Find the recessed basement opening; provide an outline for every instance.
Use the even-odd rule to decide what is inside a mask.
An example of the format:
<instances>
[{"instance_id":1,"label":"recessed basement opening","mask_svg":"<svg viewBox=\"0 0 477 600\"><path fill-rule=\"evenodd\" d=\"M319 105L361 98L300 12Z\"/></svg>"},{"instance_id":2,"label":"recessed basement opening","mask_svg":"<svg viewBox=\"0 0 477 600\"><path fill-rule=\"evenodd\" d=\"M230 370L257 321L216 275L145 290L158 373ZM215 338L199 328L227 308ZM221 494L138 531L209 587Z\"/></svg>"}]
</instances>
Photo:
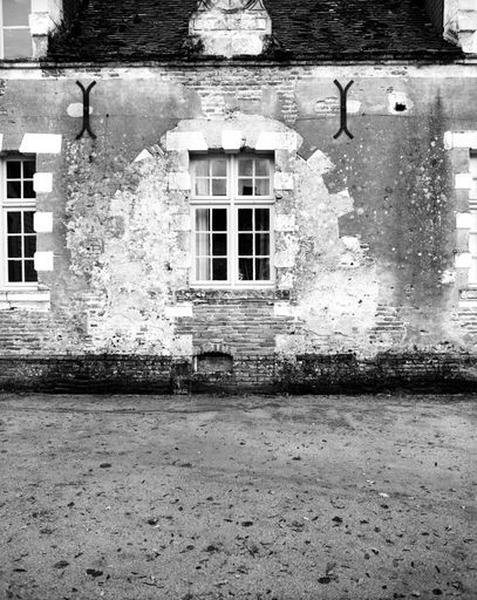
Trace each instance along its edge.
<instances>
[{"instance_id":1,"label":"recessed basement opening","mask_svg":"<svg viewBox=\"0 0 477 600\"><path fill-rule=\"evenodd\" d=\"M232 372L233 364L233 359L230 354L218 352L206 352L195 357L195 369L196 373L203 374L230 373Z\"/></svg>"},{"instance_id":2,"label":"recessed basement opening","mask_svg":"<svg viewBox=\"0 0 477 600\"><path fill-rule=\"evenodd\" d=\"M403 112L407 110L407 106L405 104L398 102L395 105L395 111L398 112Z\"/></svg>"}]
</instances>

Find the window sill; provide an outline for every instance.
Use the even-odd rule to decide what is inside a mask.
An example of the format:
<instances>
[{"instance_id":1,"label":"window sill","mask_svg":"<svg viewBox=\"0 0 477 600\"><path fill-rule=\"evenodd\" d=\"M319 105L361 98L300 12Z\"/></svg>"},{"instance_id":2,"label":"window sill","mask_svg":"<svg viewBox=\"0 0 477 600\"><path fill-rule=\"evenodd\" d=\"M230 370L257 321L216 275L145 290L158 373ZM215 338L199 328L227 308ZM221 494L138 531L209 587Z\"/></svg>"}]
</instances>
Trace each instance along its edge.
<instances>
[{"instance_id":1,"label":"window sill","mask_svg":"<svg viewBox=\"0 0 477 600\"><path fill-rule=\"evenodd\" d=\"M4 289L0 289L0 310L9 310L16 309L40 312L47 312L50 308L50 292L48 291L33 289L10 288L10 289L2 288Z\"/></svg>"}]
</instances>

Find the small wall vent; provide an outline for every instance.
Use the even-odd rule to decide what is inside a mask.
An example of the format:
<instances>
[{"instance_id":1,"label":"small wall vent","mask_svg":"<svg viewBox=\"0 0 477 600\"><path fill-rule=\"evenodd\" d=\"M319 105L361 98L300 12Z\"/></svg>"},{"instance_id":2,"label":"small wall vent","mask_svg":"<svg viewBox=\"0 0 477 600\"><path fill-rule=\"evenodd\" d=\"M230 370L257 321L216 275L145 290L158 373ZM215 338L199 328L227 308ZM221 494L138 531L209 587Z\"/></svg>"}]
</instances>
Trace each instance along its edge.
<instances>
[{"instance_id":1,"label":"small wall vent","mask_svg":"<svg viewBox=\"0 0 477 600\"><path fill-rule=\"evenodd\" d=\"M218 352L206 352L195 357L194 365L196 373L204 375L222 373L231 373L233 368L233 359L230 354Z\"/></svg>"}]
</instances>

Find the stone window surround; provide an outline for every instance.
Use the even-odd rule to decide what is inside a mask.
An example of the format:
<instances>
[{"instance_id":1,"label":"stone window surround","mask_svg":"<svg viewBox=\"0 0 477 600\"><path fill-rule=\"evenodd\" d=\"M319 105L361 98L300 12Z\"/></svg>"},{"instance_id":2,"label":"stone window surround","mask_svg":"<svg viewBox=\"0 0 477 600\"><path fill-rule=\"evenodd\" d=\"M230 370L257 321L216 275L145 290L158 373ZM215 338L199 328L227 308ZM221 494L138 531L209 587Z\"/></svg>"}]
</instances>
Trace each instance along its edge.
<instances>
[{"instance_id":1,"label":"stone window surround","mask_svg":"<svg viewBox=\"0 0 477 600\"><path fill-rule=\"evenodd\" d=\"M236 122L221 121L213 122L214 135L211 135L205 119L203 127L198 123L194 123L194 129L185 129L180 126L166 133L163 139L163 146L169 155L173 166L169 174L169 189L189 196L191 192L191 178L189 172L189 163L190 155L217 151L228 153L239 153L242 149L252 152L274 154L275 170L273 180L274 193L276 201L274 215L275 224L274 229L275 239L292 237L295 230L294 218L285 207L281 207L281 198L289 196L294 189L295 183L294 173L290 171L290 163L296 159L298 149L301 144L301 138L298 133L275 121L260 122L252 129L247 118L243 121L240 117ZM293 285L293 275L294 259L289 252L275 251L275 262L274 269L276 277L275 286L277 290L289 290ZM215 139L209 144L210 136ZM236 288L235 292L240 293L240 288ZM189 220L188 229L192 228ZM181 231L186 226L183 222Z\"/></svg>"},{"instance_id":2,"label":"stone window surround","mask_svg":"<svg viewBox=\"0 0 477 600\"><path fill-rule=\"evenodd\" d=\"M275 198L273 192L273 158L268 154L260 154L244 153L245 158L265 158L269 163L271 176L269 180L270 194L263 196L239 196L237 191L238 181L238 166L236 160L229 160L237 154L214 153L211 156L223 156L227 158L227 196L205 197L195 195L192 190L190 199L191 209L191 223L194 223L195 210L202 208L228 208L228 231L230 236L228 242L228 255L227 259L229 280L227 282L218 280L204 281L197 280L193 275L191 279L191 285L195 288L208 288L208 287L229 289L254 288L264 288L274 286L275 282L273 260L274 254L273 231ZM269 213L270 224L269 229L269 256L270 278L266 280L249 280L241 282L238 278L238 270L235 262L238 257L238 251L236 235L238 231L238 210L247 208L254 209L267 209ZM194 235L195 228L193 225L192 248L193 265L192 272L194 274L194 264L196 256ZM202 156L210 156L210 154L202 154Z\"/></svg>"},{"instance_id":3,"label":"stone window surround","mask_svg":"<svg viewBox=\"0 0 477 600\"><path fill-rule=\"evenodd\" d=\"M477 305L477 192L471 167L471 161L477 150L477 130L468 130L464 131L449 131L444 134L444 148L451 153L458 166L454 175L454 186L457 196L456 228L457 232L457 252L455 258L455 267L459 278L462 283L459 293L461 303Z\"/></svg>"},{"instance_id":4,"label":"stone window surround","mask_svg":"<svg viewBox=\"0 0 477 600\"><path fill-rule=\"evenodd\" d=\"M50 310L50 292L43 284L39 283L18 285L14 284L5 284L0 281L0 310L17 309L40 312L44 312ZM0 134L0 174L1 198L5 197L6 190L5 185L5 158L15 156L36 155L38 161L40 154L59 154L61 147L61 136L52 134L35 134L24 134L19 151L12 152L2 151L3 136ZM34 187L37 198L33 204L38 209L38 194L47 194L52 191L53 183L53 174L48 172L36 172L33 177ZM37 234L50 234L53 230L53 213L36 210L34 216L34 229ZM37 251L34 256L35 268L38 272L47 272L53 270L54 257L52 251ZM4 258L3 240L0 246L0 262ZM0 201L2 207L4 201Z\"/></svg>"}]
</instances>

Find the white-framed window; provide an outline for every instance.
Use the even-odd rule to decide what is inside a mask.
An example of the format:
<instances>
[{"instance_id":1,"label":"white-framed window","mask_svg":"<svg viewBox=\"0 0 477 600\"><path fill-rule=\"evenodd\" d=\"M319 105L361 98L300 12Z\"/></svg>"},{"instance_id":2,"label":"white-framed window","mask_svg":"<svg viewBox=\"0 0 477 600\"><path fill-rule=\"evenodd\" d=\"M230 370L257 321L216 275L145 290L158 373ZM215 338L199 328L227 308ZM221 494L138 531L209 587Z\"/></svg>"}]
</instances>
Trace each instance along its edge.
<instances>
[{"instance_id":1,"label":"white-framed window","mask_svg":"<svg viewBox=\"0 0 477 600\"><path fill-rule=\"evenodd\" d=\"M5 59L31 58L33 53L31 33L29 23L29 16L31 12L31 0L0 0L1 9L0 14L1 23L0 32L0 58Z\"/></svg>"},{"instance_id":2,"label":"white-framed window","mask_svg":"<svg viewBox=\"0 0 477 600\"><path fill-rule=\"evenodd\" d=\"M274 242L273 235L273 159L269 156L245 154L234 155L210 154L206 156L192 156L190 161L192 186L191 204L193 228L193 265L192 284L201 286L252 287L271 286L274 280L273 253Z\"/></svg>"},{"instance_id":3,"label":"white-framed window","mask_svg":"<svg viewBox=\"0 0 477 600\"><path fill-rule=\"evenodd\" d=\"M0 237L2 242L0 248L0 286L7 288L15 288L36 287L37 273L34 268L34 256L37 245L37 236L34 230L35 194L33 186L33 176L36 170L35 156L11 156L4 159L2 163L2 188L0 230Z\"/></svg>"}]
</instances>

